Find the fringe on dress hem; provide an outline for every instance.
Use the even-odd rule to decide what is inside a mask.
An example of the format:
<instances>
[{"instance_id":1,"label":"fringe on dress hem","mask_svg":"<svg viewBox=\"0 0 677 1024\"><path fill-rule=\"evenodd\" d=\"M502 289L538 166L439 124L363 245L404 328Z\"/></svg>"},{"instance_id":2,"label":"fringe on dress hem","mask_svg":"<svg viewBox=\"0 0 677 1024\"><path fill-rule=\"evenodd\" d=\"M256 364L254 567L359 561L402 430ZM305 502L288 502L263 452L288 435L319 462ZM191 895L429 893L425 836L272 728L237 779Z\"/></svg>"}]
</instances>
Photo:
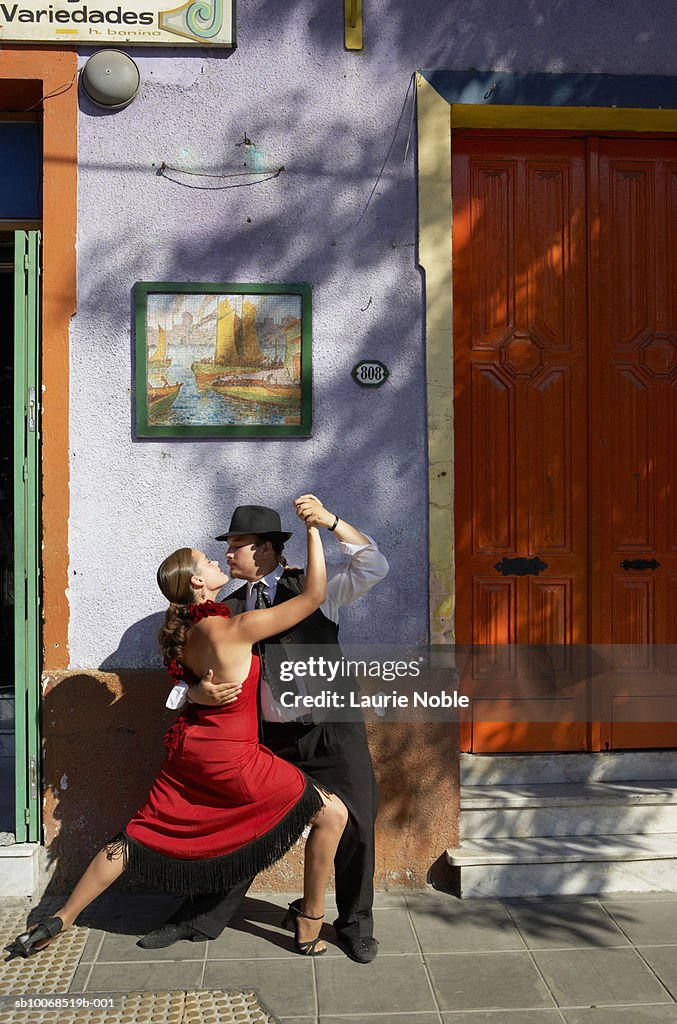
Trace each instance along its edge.
<instances>
[{"instance_id":1,"label":"fringe on dress hem","mask_svg":"<svg viewBox=\"0 0 677 1024\"><path fill-rule=\"evenodd\" d=\"M306 825L322 809L323 801L314 783L307 778L305 791L300 799L284 818L263 835L240 848L224 855L191 860L171 857L150 849L132 838L124 831L115 835L103 845L109 860L124 856L124 866L140 879L166 892L191 896L207 893L222 892L268 868L288 852L301 835Z\"/></svg>"}]
</instances>

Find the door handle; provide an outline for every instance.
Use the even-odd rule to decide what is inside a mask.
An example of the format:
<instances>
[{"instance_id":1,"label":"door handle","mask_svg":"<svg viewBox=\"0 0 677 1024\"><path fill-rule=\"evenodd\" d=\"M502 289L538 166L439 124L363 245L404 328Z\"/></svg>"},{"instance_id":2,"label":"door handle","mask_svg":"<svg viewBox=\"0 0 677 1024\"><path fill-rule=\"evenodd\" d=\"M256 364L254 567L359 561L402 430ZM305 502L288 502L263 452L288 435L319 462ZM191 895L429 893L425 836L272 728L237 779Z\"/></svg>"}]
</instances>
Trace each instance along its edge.
<instances>
[{"instance_id":1,"label":"door handle","mask_svg":"<svg viewBox=\"0 0 677 1024\"><path fill-rule=\"evenodd\" d=\"M28 387L28 430L31 432L35 432L36 428L36 391L35 387Z\"/></svg>"},{"instance_id":2,"label":"door handle","mask_svg":"<svg viewBox=\"0 0 677 1024\"><path fill-rule=\"evenodd\" d=\"M626 571L630 570L630 569L639 571L644 570L655 570L661 565L655 558L651 560L637 559L630 560L626 559L620 563L620 567Z\"/></svg>"},{"instance_id":3,"label":"door handle","mask_svg":"<svg viewBox=\"0 0 677 1024\"><path fill-rule=\"evenodd\" d=\"M519 576L532 575L536 575L548 568L547 564L541 560L539 556L535 556L531 558L522 557L508 558L505 557L493 567L504 576L513 575Z\"/></svg>"}]
</instances>

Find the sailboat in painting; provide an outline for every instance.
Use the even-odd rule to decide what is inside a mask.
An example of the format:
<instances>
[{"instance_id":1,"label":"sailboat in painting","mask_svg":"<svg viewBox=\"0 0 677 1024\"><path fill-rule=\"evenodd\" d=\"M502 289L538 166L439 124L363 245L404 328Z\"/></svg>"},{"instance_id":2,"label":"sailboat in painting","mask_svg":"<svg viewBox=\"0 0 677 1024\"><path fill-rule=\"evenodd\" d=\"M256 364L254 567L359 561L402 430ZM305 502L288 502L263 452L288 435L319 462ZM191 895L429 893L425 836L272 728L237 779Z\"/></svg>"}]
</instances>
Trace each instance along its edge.
<instances>
[{"instance_id":1,"label":"sailboat in painting","mask_svg":"<svg viewBox=\"0 0 677 1024\"><path fill-rule=\"evenodd\" d=\"M300 319L295 319L284 326L285 352L283 364L276 361L258 370L250 371L245 367L240 367L229 373L223 373L211 380L211 389L238 404L259 403L273 410L288 414L296 413L300 418L301 383L300 376L300 354L301 348Z\"/></svg>"},{"instance_id":2,"label":"sailboat in painting","mask_svg":"<svg viewBox=\"0 0 677 1024\"><path fill-rule=\"evenodd\" d=\"M263 405L272 412L278 412L288 416L300 415L301 384L300 379L300 319L294 319L283 328L285 353L284 360L280 360L276 346L274 359L267 358L261 350L257 331L256 306L246 298L242 303L242 317L237 314L228 299L221 299L217 309L215 349L213 359L192 362L192 368L198 389L202 391L210 390L223 396L232 405L245 409L255 404Z\"/></svg>"},{"instance_id":3,"label":"sailboat in painting","mask_svg":"<svg viewBox=\"0 0 677 1024\"><path fill-rule=\"evenodd\" d=\"M259 346L256 330L256 308L253 303L244 300L242 310L242 318L236 313L228 299L222 299L217 306L215 351L212 359L192 362L192 368L198 389L208 389L214 379L228 372L254 372L267 362Z\"/></svg>"},{"instance_id":4,"label":"sailboat in painting","mask_svg":"<svg viewBox=\"0 0 677 1024\"><path fill-rule=\"evenodd\" d=\"M158 339L156 347L152 354L148 356L148 365L149 371L155 371L168 368L171 364L172 360L167 357L166 329L158 324Z\"/></svg>"}]
</instances>

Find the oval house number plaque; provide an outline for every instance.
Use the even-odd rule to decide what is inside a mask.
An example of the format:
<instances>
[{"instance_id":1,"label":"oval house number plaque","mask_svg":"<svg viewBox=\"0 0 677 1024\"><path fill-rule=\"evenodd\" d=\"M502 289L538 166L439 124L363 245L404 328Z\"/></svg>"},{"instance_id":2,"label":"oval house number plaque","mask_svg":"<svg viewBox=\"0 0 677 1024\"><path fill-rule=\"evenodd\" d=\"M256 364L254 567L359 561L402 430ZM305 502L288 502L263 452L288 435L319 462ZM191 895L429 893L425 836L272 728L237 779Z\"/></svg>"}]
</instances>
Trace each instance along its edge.
<instances>
[{"instance_id":1,"label":"oval house number plaque","mask_svg":"<svg viewBox=\"0 0 677 1024\"><path fill-rule=\"evenodd\" d=\"M377 360L366 360L360 362L353 367L352 372L352 377L359 386L371 388L378 387L385 383L390 375L388 369L384 364Z\"/></svg>"}]
</instances>

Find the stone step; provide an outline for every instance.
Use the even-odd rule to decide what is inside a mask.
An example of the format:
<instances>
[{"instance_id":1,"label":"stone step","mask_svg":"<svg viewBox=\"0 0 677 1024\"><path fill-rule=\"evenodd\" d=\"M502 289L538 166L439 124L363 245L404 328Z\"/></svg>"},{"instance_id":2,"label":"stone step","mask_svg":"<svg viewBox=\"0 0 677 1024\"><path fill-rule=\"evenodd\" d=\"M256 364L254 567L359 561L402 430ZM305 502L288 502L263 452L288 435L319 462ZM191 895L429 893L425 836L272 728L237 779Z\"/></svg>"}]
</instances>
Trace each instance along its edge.
<instances>
[{"instance_id":1,"label":"stone step","mask_svg":"<svg viewBox=\"0 0 677 1024\"><path fill-rule=\"evenodd\" d=\"M630 835L516 839L477 839L464 841L459 847L447 850L446 859L453 871L457 895L467 898L476 897L496 898L624 892L677 891L677 834L662 835Z\"/></svg>"},{"instance_id":2,"label":"stone step","mask_svg":"<svg viewBox=\"0 0 677 1024\"><path fill-rule=\"evenodd\" d=\"M494 754L488 755L461 753L460 758L461 784L475 786L496 786L596 782L639 780L677 780L677 750L633 751L594 753L533 754Z\"/></svg>"},{"instance_id":3,"label":"stone step","mask_svg":"<svg viewBox=\"0 0 677 1024\"><path fill-rule=\"evenodd\" d=\"M461 786L461 834L464 840L473 838L578 836L591 835L677 832L677 782L672 780L652 781L639 780L630 782L492 786Z\"/></svg>"},{"instance_id":4,"label":"stone step","mask_svg":"<svg viewBox=\"0 0 677 1024\"><path fill-rule=\"evenodd\" d=\"M14 845L0 846L0 898L33 896L38 891L39 877L39 844L19 843Z\"/></svg>"}]
</instances>

